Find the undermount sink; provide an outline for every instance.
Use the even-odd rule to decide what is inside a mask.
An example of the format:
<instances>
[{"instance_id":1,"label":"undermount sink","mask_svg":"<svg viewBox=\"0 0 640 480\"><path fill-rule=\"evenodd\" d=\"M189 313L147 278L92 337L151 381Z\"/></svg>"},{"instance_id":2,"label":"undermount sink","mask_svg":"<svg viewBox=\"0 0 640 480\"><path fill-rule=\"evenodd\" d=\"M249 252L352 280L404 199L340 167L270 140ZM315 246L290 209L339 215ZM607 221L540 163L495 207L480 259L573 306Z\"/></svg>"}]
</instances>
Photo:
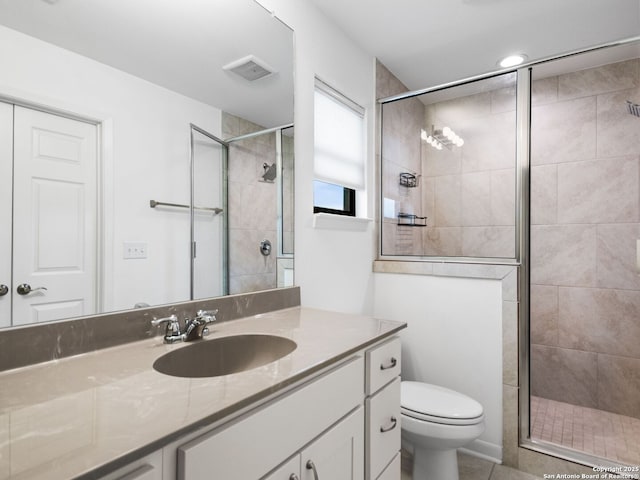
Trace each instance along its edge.
<instances>
[{"instance_id":1,"label":"undermount sink","mask_svg":"<svg viewBox=\"0 0 640 480\"><path fill-rule=\"evenodd\" d=\"M259 367L275 361L285 356L295 350L298 345L293 341L283 337L260 334L244 334L199 341L189 346L172 351L160 357L154 362L153 367L158 372L172 376L196 378L221 376L241 372Z\"/></svg>"}]
</instances>

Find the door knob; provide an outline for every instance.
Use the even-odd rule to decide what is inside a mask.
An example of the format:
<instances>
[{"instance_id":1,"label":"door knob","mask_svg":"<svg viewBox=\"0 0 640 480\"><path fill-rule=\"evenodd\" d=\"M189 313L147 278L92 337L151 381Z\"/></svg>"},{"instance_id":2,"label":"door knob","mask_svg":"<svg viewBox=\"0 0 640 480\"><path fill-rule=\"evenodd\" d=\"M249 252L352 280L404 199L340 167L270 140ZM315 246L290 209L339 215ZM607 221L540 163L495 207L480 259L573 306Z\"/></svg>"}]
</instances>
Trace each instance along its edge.
<instances>
[{"instance_id":1,"label":"door knob","mask_svg":"<svg viewBox=\"0 0 640 480\"><path fill-rule=\"evenodd\" d=\"M0 296L4 296L5 295L9 292L9 288L7 285L1 284L0 287Z\"/></svg>"},{"instance_id":2,"label":"door knob","mask_svg":"<svg viewBox=\"0 0 640 480\"><path fill-rule=\"evenodd\" d=\"M26 295L32 292L39 290L47 290L47 288L45 287L41 287L33 288L28 284L24 283L17 286L17 293L20 295Z\"/></svg>"}]
</instances>

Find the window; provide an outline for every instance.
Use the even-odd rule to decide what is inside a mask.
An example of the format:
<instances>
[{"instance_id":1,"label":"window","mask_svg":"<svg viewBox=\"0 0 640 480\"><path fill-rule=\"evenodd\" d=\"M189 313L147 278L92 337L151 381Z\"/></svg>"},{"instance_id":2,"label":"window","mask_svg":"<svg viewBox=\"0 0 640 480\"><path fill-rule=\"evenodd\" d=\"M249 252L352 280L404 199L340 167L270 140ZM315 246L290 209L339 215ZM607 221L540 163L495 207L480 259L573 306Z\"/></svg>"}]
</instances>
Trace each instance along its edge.
<instances>
[{"instance_id":1,"label":"window","mask_svg":"<svg viewBox=\"0 0 640 480\"><path fill-rule=\"evenodd\" d=\"M351 216L356 216L356 192L365 188L365 141L364 108L344 96L320 80L316 79L314 102L314 213L320 212Z\"/></svg>"},{"instance_id":2,"label":"window","mask_svg":"<svg viewBox=\"0 0 640 480\"><path fill-rule=\"evenodd\" d=\"M355 216L355 190L338 185L327 183L318 180L314 180L314 213L328 213L351 216Z\"/></svg>"}]
</instances>

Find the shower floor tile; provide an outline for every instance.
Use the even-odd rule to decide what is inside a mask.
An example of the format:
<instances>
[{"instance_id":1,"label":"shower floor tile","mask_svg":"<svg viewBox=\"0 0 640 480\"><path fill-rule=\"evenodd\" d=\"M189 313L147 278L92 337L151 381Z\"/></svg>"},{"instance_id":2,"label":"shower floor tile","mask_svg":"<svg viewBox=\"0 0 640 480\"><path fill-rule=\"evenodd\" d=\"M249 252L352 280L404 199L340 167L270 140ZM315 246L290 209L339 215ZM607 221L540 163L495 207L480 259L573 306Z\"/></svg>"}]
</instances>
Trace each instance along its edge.
<instances>
[{"instance_id":1,"label":"shower floor tile","mask_svg":"<svg viewBox=\"0 0 640 480\"><path fill-rule=\"evenodd\" d=\"M616 461L633 465L640 465L640 419L599 410L532 396L531 401L531 435L533 439L553 443L594 455Z\"/></svg>"}]
</instances>

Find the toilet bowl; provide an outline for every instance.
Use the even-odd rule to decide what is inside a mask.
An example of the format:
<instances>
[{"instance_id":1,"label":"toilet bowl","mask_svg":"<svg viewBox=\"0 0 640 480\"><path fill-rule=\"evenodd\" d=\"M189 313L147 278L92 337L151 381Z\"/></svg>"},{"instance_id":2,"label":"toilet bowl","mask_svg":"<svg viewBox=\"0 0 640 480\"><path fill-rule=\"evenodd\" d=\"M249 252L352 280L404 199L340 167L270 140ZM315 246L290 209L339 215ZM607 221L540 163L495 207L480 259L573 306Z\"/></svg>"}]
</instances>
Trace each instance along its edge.
<instances>
[{"instance_id":1,"label":"toilet bowl","mask_svg":"<svg viewBox=\"0 0 640 480\"><path fill-rule=\"evenodd\" d=\"M466 445L480 436L483 432L485 427L483 409L482 405L470 397L446 388L421 382L403 381L401 385L401 418L402 436L404 443L408 443L413 450L414 465L413 470L413 480L458 480L458 471L456 449Z\"/></svg>"}]
</instances>

